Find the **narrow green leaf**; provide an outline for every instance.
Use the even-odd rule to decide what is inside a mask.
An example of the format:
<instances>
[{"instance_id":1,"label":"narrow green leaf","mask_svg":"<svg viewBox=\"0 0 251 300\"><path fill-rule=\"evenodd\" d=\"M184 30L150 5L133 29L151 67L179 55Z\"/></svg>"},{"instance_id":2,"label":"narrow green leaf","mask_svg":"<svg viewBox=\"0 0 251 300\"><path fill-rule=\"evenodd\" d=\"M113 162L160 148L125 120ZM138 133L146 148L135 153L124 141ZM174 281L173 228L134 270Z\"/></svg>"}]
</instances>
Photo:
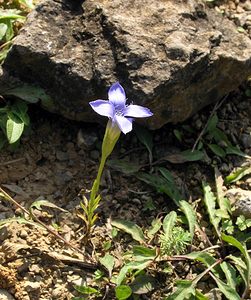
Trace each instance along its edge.
<instances>
[{"instance_id":1,"label":"narrow green leaf","mask_svg":"<svg viewBox=\"0 0 251 300\"><path fill-rule=\"evenodd\" d=\"M222 211L223 215L222 218L229 219L229 212L231 215L231 205L229 199L226 198L223 189L223 184L224 182L222 176L217 167L215 167L215 175L216 189L217 201L221 211Z\"/></svg>"},{"instance_id":2,"label":"narrow green leaf","mask_svg":"<svg viewBox=\"0 0 251 300\"><path fill-rule=\"evenodd\" d=\"M226 135L224 132L217 128L213 129L215 130L210 131L210 133L214 138L217 143L222 142L220 143L225 142L226 147L227 146L231 146L231 144Z\"/></svg>"},{"instance_id":3,"label":"narrow green leaf","mask_svg":"<svg viewBox=\"0 0 251 300\"><path fill-rule=\"evenodd\" d=\"M207 125L206 132L210 132L214 131L217 125L219 120L218 121L218 117L216 113L211 116Z\"/></svg>"},{"instance_id":4,"label":"narrow green leaf","mask_svg":"<svg viewBox=\"0 0 251 300\"><path fill-rule=\"evenodd\" d=\"M189 259L190 259L201 262L202 263L208 268L216 262L216 259L210 253L199 251L195 251L197 252L192 252L184 256L186 257ZM220 268L221 267L217 266L213 268L212 271L216 276L220 276L221 272L222 273Z\"/></svg>"},{"instance_id":5,"label":"narrow green leaf","mask_svg":"<svg viewBox=\"0 0 251 300\"><path fill-rule=\"evenodd\" d=\"M6 24L2 23L0 23L0 39L1 41L4 37L6 33L8 28Z\"/></svg>"},{"instance_id":6,"label":"narrow green leaf","mask_svg":"<svg viewBox=\"0 0 251 300\"><path fill-rule=\"evenodd\" d=\"M231 260L234 264L235 266L242 278L244 283L245 283L245 286L248 286L247 273L247 267L245 263L241 257L237 257L233 255L232 256L231 254L226 257Z\"/></svg>"},{"instance_id":7,"label":"narrow green leaf","mask_svg":"<svg viewBox=\"0 0 251 300\"><path fill-rule=\"evenodd\" d=\"M213 153L218 156L224 158L226 156L226 152L222 148L215 144L208 144L208 146Z\"/></svg>"},{"instance_id":8,"label":"narrow green leaf","mask_svg":"<svg viewBox=\"0 0 251 300\"><path fill-rule=\"evenodd\" d=\"M106 255L105 253L105 256L99 259L100 263L107 269L109 273L109 277L111 277L113 268L115 263L115 260L113 256L107 253Z\"/></svg>"},{"instance_id":9,"label":"narrow green leaf","mask_svg":"<svg viewBox=\"0 0 251 300\"><path fill-rule=\"evenodd\" d=\"M186 162L187 161L195 161L202 160L204 157L204 153L202 151L196 150L192 151L190 150L186 150L180 153Z\"/></svg>"},{"instance_id":10,"label":"narrow green leaf","mask_svg":"<svg viewBox=\"0 0 251 300\"><path fill-rule=\"evenodd\" d=\"M161 219L159 218L157 218L153 220L151 224L151 226L147 233L147 235L149 238L153 238L155 234L159 231L162 225Z\"/></svg>"},{"instance_id":11,"label":"narrow green leaf","mask_svg":"<svg viewBox=\"0 0 251 300\"><path fill-rule=\"evenodd\" d=\"M152 154L153 140L153 136L151 132L147 129L144 127L137 124L136 125L134 128L137 136L137 137L142 144L146 147L149 153L150 160L150 164L152 160Z\"/></svg>"},{"instance_id":12,"label":"narrow green leaf","mask_svg":"<svg viewBox=\"0 0 251 300\"><path fill-rule=\"evenodd\" d=\"M14 9L0 9L0 21L9 19L13 20L18 19L24 19L26 18L20 15L21 11Z\"/></svg>"},{"instance_id":13,"label":"narrow green leaf","mask_svg":"<svg viewBox=\"0 0 251 300\"><path fill-rule=\"evenodd\" d=\"M229 236L223 233L222 234L222 240L235 247L241 252L245 259L246 266L246 270L244 273L246 277L245 284L246 282L246 289L244 293L248 293L249 287L250 289L251 273L251 259L246 247L246 245L241 243L232 236Z\"/></svg>"},{"instance_id":14,"label":"narrow green leaf","mask_svg":"<svg viewBox=\"0 0 251 300\"><path fill-rule=\"evenodd\" d=\"M174 201L177 206L179 206L179 201L182 199L178 189L177 188L174 184L168 181L164 178L157 175L150 174L142 172L140 172L135 176L139 179L156 188L157 191L161 193L165 193L167 195Z\"/></svg>"},{"instance_id":15,"label":"narrow green leaf","mask_svg":"<svg viewBox=\"0 0 251 300\"><path fill-rule=\"evenodd\" d=\"M173 184L175 183L174 180L172 173L170 171L163 167L162 167L158 168L158 169L164 178L169 182Z\"/></svg>"},{"instance_id":16,"label":"narrow green leaf","mask_svg":"<svg viewBox=\"0 0 251 300\"><path fill-rule=\"evenodd\" d=\"M120 220L116 219L118 220L113 220L111 223L111 225L131 235L133 239L139 242L144 242L145 238L143 232L141 228L133 222L125 220Z\"/></svg>"},{"instance_id":17,"label":"narrow green leaf","mask_svg":"<svg viewBox=\"0 0 251 300\"><path fill-rule=\"evenodd\" d=\"M75 289L80 293L90 295L95 294L99 294L99 291L96 289L95 288L82 285L80 286L74 286Z\"/></svg>"},{"instance_id":18,"label":"narrow green leaf","mask_svg":"<svg viewBox=\"0 0 251 300\"><path fill-rule=\"evenodd\" d=\"M132 271L135 270L143 270L149 266L152 262L153 261L151 257L150 259L148 259L140 261L130 262L123 266L120 271L116 279L116 284L119 285L121 284L126 276L127 273Z\"/></svg>"},{"instance_id":19,"label":"narrow green leaf","mask_svg":"<svg viewBox=\"0 0 251 300\"><path fill-rule=\"evenodd\" d=\"M227 284L232 288L235 289L236 287L237 278L236 277L236 269L229 263L224 261L224 262L221 263L220 266L223 271L225 275L227 280Z\"/></svg>"},{"instance_id":20,"label":"narrow green leaf","mask_svg":"<svg viewBox=\"0 0 251 300\"><path fill-rule=\"evenodd\" d=\"M166 298L164 299L167 300L180 300L191 299L192 294L194 297L195 293L195 289L193 285L193 281L185 280L180 280L178 281L177 282L177 290L172 294Z\"/></svg>"},{"instance_id":21,"label":"narrow green leaf","mask_svg":"<svg viewBox=\"0 0 251 300\"><path fill-rule=\"evenodd\" d=\"M108 166L117 171L123 173L127 175L130 175L135 173L139 171L141 167L142 166L135 164L137 163L126 161L128 160L111 159L106 162L107 166Z\"/></svg>"},{"instance_id":22,"label":"narrow green leaf","mask_svg":"<svg viewBox=\"0 0 251 300\"><path fill-rule=\"evenodd\" d=\"M181 201L180 202L180 206L181 210L185 215L187 219L189 227L189 231L191 236L191 240L193 240L194 233L196 224L197 224L197 219L195 210L193 208L187 201L183 200Z\"/></svg>"},{"instance_id":23,"label":"narrow green leaf","mask_svg":"<svg viewBox=\"0 0 251 300\"><path fill-rule=\"evenodd\" d=\"M31 208L35 208L39 210L42 210L41 206L43 206L57 209L64 212L68 212L67 211L60 207L52 203L47 200L38 200L34 202L33 202L30 207Z\"/></svg>"},{"instance_id":24,"label":"narrow green leaf","mask_svg":"<svg viewBox=\"0 0 251 300\"><path fill-rule=\"evenodd\" d=\"M209 298L204 295L198 290L196 290L195 297L196 300L209 300Z\"/></svg>"},{"instance_id":25,"label":"narrow green leaf","mask_svg":"<svg viewBox=\"0 0 251 300\"><path fill-rule=\"evenodd\" d=\"M182 132L176 129L174 129L173 132L175 136L178 140L180 142L182 142Z\"/></svg>"},{"instance_id":26,"label":"narrow green leaf","mask_svg":"<svg viewBox=\"0 0 251 300\"><path fill-rule=\"evenodd\" d=\"M131 288L129 286L125 285L120 285L115 288L116 299L121 300L125 300L129 298L131 296L132 292Z\"/></svg>"},{"instance_id":27,"label":"narrow green leaf","mask_svg":"<svg viewBox=\"0 0 251 300\"><path fill-rule=\"evenodd\" d=\"M145 260L146 258L150 258L154 259L156 256L156 249L152 249L142 246L138 245L134 245L136 246L133 246L133 255L135 259L135 260L139 261L141 260Z\"/></svg>"},{"instance_id":28,"label":"narrow green leaf","mask_svg":"<svg viewBox=\"0 0 251 300\"><path fill-rule=\"evenodd\" d=\"M246 158L250 158L251 157L236 147L231 145L229 145L226 149L226 154L238 155L238 156Z\"/></svg>"},{"instance_id":29,"label":"narrow green leaf","mask_svg":"<svg viewBox=\"0 0 251 300\"><path fill-rule=\"evenodd\" d=\"M214 227L217 234L220 238L219 225L220 219L217 215L215 205L216 207L216 198L212 192L210 186L206 183L204 182L202 183L203 185L204 199L203 199L206 206L210 221L213 226Z\"/></svg>"},{"instance_id":30,"label":"narrow green leaf","mask_svg":"<svg viewBox=\"0 0 251 300\"><path fill-rule=\"evenodd\" d=\"M16 142L21 136L23 132L24 128L24 123L19 119L17 117L9 116L9 117L6 124L6 132L7 138L10 144L12 144Z\"/></svg>"},{"instance_id":31,"label":"narrow green leaf","mask_svg":"<svg viewBox=\"0 0 251 300\"><path fill-rule=\"evenodd\" d=\"M222 281L222 280L215 276L211 273L210 274L215 281L218 286L218 287L223 294L224 294L227 299L236 300L241 300L241 298L238 294L235 289L234 289L230 286Z\"/></svg>"},{"instance_id":32,"label":"narrow green leaf","mask_svg":"<svg viewBox=\"0 0 251 300\"><path fill-rule=\"evenodd\" d=\"M173 228L175 225L177 218L177 213L175 211L171 211L168 215L167 214L163 221L163 229L165 233L165 234L167 237L171 237L173 229Z\"/></svg>"},{"instance_id":33,"label":"narrow green leaf","mask_svg":"<svg viewBox=\"0 0 251 300\"><path fill-rule=\"evenodd\" d=\"M233 172L225 178L225 183L227 183L227 184L235 182L239 180L245 176L251 173L251 167L248 167L247 166L240 168Z\"/></svg>"}]
</instances>

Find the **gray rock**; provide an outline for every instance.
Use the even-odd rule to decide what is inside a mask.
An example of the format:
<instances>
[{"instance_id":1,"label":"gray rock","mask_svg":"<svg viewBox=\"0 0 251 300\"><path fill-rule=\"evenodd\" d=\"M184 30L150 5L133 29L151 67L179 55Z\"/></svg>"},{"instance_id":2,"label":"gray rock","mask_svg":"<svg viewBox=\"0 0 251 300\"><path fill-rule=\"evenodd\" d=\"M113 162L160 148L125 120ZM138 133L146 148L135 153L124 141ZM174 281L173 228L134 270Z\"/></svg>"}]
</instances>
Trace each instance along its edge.
<instances>
[{"instance_id":1,"label":"gray rock","mask_svg":"<svg viewBox=\"0 0 251 300\"><path fill-rule=\"evenodd\" d=\"M15 84L15 93L9 89L7 93L3 82L12 76L27 84L33 83L44 89L49 97L40 96L43 106L52 111L71 119L94 122L101 120L91 109L88 102L95 99L107 99L107 89L113 82L118 81L125 87L129 101L147 106L154 112L154 116L145 121L150 128L155 129L169 122L181 122L206 105L218 100L229 92L233 90L251 74L251 42L248 37L238 32L235 25L212 9L207 8L203 1L192 0L184 1L158 1L146 0L142 1L127 0L102 1L94 0L79 1L63 0L45 0L28 16L28 21L15 40L3 66L4 73L0 85L1 94L20 94Z\"/></svg>"},{"instance_id":2,"label":"gray rock","mask_svg":"<svg viewBox=\"0 0 251 300\"><path fill-rule=\"evenodd\" d=\"M5 290L1 289L0 290L0 299L3 300L15 300L12 295Z\"/></svg>"},{"instance_id":3,"label":"gray rock","mask_svg":"<svg viewBox=\"0 0 251 300\"><path fill-rule=\"evenodd\" d=\"M247 149L251 148L251 134L242 134L241 136L241 140L244 147Z\"/></svg>"},{"instance_id":4,"label":"gray rock","mask_svg":"<svg viewBox=\"0 0 251 300\"><path fill-rule=\"evenodd\" d=\"M237 215L243 215L245 218L250 219L251 219L251 197L245 197L247 198L239 199L237 202L236 200L234 214Z\"/></svg>"}]
</instances>

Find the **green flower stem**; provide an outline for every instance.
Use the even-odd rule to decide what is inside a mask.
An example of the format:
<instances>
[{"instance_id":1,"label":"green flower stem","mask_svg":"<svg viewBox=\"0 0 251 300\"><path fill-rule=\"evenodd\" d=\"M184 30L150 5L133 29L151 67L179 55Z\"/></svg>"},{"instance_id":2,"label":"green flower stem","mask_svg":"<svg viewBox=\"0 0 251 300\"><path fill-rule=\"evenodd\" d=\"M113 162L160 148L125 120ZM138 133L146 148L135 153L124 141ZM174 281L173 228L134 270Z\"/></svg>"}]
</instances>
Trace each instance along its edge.
<instances>
[{"instance_id":1,"label":"green flower stem","mask_svg":"<svg viewBox=\"0 0 251 300\"><path fill-rule=\"evenodd\" d=\"M117 124L113 124L111 120L109 120L107 124L105 133L102 145L102 154L97 176L93 184L91 192L90 199L88 203L87 211L88 225L89 227L87 231L89 231L90 227L93 225L95 218L96 220L94 212L98 206L101 198L97 195L99 190L100 182L104 167L107 159L112 152L119 137L121 132Z\"/></svg>"}]
</instances>

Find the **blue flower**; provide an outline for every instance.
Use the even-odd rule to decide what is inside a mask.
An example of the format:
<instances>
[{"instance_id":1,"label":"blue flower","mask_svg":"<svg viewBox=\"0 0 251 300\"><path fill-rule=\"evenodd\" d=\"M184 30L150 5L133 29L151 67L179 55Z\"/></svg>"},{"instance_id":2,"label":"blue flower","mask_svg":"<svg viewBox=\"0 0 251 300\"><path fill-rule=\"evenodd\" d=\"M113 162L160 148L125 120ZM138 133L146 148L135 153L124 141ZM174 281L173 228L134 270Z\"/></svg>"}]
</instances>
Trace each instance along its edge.
<instances>
[{"instance_id":1,"label":"blue flower","mask_svg":"<svg viewBox=\"0 0 251 300\"><path fill-rule=\"evenodd\" d=\"M122 86L117 82L110 87L108 94L108 100L98 100L90 102L90 104L94 111L103 116L107 116L111 120L113 125L117 125L121 131L125 134L132 130L132 126L133 118L143 118L152 116L153 114L148 108L137 105L129 104L131 105L126 105L126 95L124 90Z\"/></svg>"}]
</instances>

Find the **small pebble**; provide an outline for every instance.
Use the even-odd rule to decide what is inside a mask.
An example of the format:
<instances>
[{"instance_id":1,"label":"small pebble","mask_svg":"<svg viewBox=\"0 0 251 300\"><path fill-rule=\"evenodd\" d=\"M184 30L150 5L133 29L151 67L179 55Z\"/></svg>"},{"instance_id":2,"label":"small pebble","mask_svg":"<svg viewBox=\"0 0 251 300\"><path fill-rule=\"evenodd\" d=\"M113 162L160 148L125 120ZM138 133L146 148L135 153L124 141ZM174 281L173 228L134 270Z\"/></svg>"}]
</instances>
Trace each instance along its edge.
<instances>
[{"instance_id":1,"label":"small pebble","mask_svg":"<svg viewBox=\"0 0 251 300\"><path fill-rule=\"evenodd\" d=\"M57 150L59 151L56 151L56 157L58 161L66 161L70 158L69 157L68 153L61 151Z\"/></svg>"}]
</instances>

